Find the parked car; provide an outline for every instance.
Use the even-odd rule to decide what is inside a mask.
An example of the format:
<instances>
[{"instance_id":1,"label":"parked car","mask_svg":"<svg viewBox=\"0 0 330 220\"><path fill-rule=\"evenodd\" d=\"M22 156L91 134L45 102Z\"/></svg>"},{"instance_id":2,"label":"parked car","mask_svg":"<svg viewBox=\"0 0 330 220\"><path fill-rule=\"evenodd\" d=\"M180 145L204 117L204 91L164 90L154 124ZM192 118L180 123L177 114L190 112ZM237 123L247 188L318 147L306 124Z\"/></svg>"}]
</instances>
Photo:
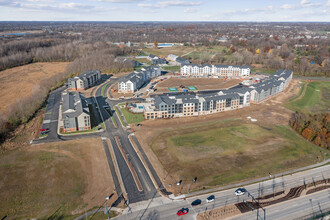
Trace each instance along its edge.
<instances>
[{"instance_id":1,"label":"parked car","mask_svg":"<svg viewBox=\"0 0 330 220\"><path fill-rule=\"evenodd\" d=\"M206 200L207 203L212 202L215 200L215 196L214 195L210 195L212 196L209 196Z\"/></svg>"},{"instance_id":2,"label":"parked car","mask_svg":"<svg viewBox=\"0 0 330 220\"><path fill-rule=\"evenodd\" d=\"M142 124L136 124L137 128L139 126L142 126Z\"/></svg>"},{"instance_id":3,"label":"parked car","mask_svg":"<svg viewBox=\"0 0 330 220\"><path fill-rule=\"evenodd\" d=\"M191 204L192 206L196 206L201 204L203 202L199 199L194 200Z\"/></svg>"},{"instance_id":4,"label":"parked car","mask_svg":"<svg viewBox=\"0 0 330 220\"><path fill-rule=\"evenodd\" d=\"M235 191L235 195L240 196L238 195L243 195L248 191L244 188L239 188Z\"/></svg>"},{"instance_id":5,"label":"parked car","mask_svg":"<svg viewBox=\"0 0 330 220\"><path fill-rule=\"evenodd\" d=\"M182 181L183 180L180 180L177 182L177 186L181 185Z\"/></svg>"},{"instance_id":6,"label":"parked car","mask_svg":"<svg viewBox=\"0 0 330 220\"><path fill-rule=\"evenodd\" d=\"M182 215L188 214L189 210L188 208L183 208L181 209L177 212L178 217L179 216L183 216Z\"/></svg>"},{"instance_id":7,"label":"parked car","mask_svg":"<svg viewBox=\"0 0 330 220\"><path fill-rule=\"evenodd\" d=\"M49 131L49 128L43 128L45 129L40 129L40 131Z\"/></svg>"}]
</instances>

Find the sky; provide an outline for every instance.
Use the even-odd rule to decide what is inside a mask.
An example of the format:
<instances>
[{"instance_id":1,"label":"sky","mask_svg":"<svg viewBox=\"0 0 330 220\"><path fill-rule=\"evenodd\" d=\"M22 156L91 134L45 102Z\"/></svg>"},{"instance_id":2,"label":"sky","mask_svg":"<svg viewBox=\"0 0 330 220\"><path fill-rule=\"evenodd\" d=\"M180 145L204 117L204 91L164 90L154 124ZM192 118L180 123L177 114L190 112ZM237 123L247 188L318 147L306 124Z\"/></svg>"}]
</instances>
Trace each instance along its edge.
<instances>
[{"instance_id":1,"label":"sky","mask_svg":"<svg viewBox=\"0 0 330 220\"><path fill-rule=\"evenodd\" d=\"M259 22L268 21L301 21L305 22L310 21L317 21L330 22L330 0L0 0L0 21L255 21Z\"/></svg>"}]
</instances>

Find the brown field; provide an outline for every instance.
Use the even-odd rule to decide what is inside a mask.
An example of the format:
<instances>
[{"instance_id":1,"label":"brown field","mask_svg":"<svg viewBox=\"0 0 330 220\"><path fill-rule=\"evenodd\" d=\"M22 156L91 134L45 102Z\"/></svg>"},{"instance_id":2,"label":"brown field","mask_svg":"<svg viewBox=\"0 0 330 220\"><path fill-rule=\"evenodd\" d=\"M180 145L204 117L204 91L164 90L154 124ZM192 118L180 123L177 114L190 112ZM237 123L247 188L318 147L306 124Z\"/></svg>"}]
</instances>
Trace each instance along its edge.
<instances>
[{"instance_id":1,"label":"brown field","mask_svg":"<svg viewBox=\"0 0 330 220\"><path fill-rule=\"evenodd\" d=\"M236 179L244 180L261 176L267 176L269 168L274 173L315 162L316 157L311 155L319 153L320 149L304 140L287 126L289 118L292 112L281 105L287 101L295 94L299 93L298 80L293 80L289 87L281 94L260 104L253 104L249 107L237 110L196 117L176 118L172 119L150 120L142 122L143 126L135 127L136 135L149 158L168 190L178 194L187 192L186 184L182 184L182 188L174 187L176 182L182 177L185 181L191 181L196 174L200 177L199 182L190 186L190 191L197 190L205 186L207 188L238 181ZM270 157L270 154L282 162L273 167L263 164L253 166L263 168L258 171L248 165L254 157L267 158L275 163ZM220 132L219 135L226 135L222 141L224 153L209 139L202 139L214 132L212 128ZM233 171L244 169L243 167L249 168L248 172L235 175ZM193 146L197 141L204 146L205 150L201 151L200 146ZM251 123L247 116L257 119L256 123ZM300 153L294 146L303 146ZM230 144L232 139L233 149L227 148ZM222 178L229 171L228 178ZM242 157L242 151L246 156ZM242 146L243 142L248 144ZM197 131L201 131L200 136ZM268 150L264 149L267 145Z\"/></svg>"},{"instance_id":2,"label":"brown field","mask_svg":"<svg viewBox=\"0 0 330 220\"><path fill-rule=\"evenodd\" d=\"M18 98L22 98L30 96L34 88L36 88L41 81L45 79L49 78L57 74L65 71L66 67L69 63L67 62L50 62L48 63L35 63L13 68L6 70L0 72L0 97L1 95L0 104L0 111L5 113L10 105L16 102Z\"/></svg>"},{"instance_id":3,"label":"brown field","mask_svg":"<svg viewBox=\"0 0 330 220\"><path fill-rule=\"evenodd\" d=\"M224 81L223 79L213 78L183 78L171 77L164 81L159 83L156 87L157 89L157 93L169 92L168 87L176 87L179 91L180 89L180 85L187 86L194 86L199 90L205 90L222 89L226 89L235 85L236 85L243 81L239 79L233 79Z\"/></svg>"},{"instance_id":4,"label":"brown field","mask_svg":"<svg viewBox=\"0 0 330 220\"><path fill-rule=\"evenodd\" d=\"M1 155L0 164L0 196L7 201L0 206L0 216L8 215L8 219L23 218L46 218L54 213L58 210L57 215L69 216L81 213L103 204L105 196L114 192L114 187L113 182L106 158L101 139L97 138L86 139L60 142L30 146L8 151ZM114 201L115 195L109 203Z\"/></svg>"}]
</instances>

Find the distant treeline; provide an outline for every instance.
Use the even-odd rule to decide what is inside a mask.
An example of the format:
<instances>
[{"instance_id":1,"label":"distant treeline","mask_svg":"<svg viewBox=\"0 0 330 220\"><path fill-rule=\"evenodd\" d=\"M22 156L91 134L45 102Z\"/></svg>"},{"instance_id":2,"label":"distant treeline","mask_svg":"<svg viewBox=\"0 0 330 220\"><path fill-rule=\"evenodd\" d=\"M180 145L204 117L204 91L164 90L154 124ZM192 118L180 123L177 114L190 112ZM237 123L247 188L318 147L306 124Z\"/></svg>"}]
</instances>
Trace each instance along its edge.
<instances>
[{"instance_id":1,"label":"distant treeline","mask_svg":"<svg viewBox=\"0 0 330 220\"><path fill-rule=\"evenodd\" d=\"M134 42L137 48L144 48L147 43L160 42L181 43L187 46L191 46L193 50L202 45L202 53L192 53L186 57L195 63L217 63L237 65L250 65L262 69L278 69L283 68L293 70L295 75L314 76L330 76L330 40L326 33L329 29L329 23L288 23L218 22L52 22L0 22L0 31L12 32L23 32L27 30L39 30L41 33L22 36L0 37L0 70L23 64L38 61L72 61L83 57L87 60L93 60L99 50L108 49L115 42ZM109 63L108 70L112 69ZM305 30L309 30L308 35ZM213 46L221 46L216 48Z\"/></svg>"},{"instance_id":2,"label":"distant treeline","mask_svg":"<svg viewBox=\"0 0 330 220\"><path fill-rule=\"evenodd\" d=\"M300 134L306 139L323 148L330 149L330 117L329 113L307 114L299 112L294 112L296 113L293 113L290 119L290 126Z\"/></svg>"},{"instance_id":3,"label":"distant treeline","mask_svg":"<svg viewBox=\"0 0 330 220\"><path fill-rule=\"evenodd\" d=\"M71 66L70 71L77 72L84 70L97 69L112 70L114 69L116 73L122 69L134 70L131 64L130 68L127 63L124 66L120 64L115 64L114 59L118 56L122 56L128 54L134 53L137 51L133 48L125 47L120 48L117 46L102 42L90 43L85 41L70 39L46 39L38 37L24 40L14 40L7 42L0 42L0 70L2 70L30 63L37 62L50 62L55 61L59 62L68 61L75 61L75 65ZM78 64L83 66L78 68Z\"/></svg>"}]
</instances>

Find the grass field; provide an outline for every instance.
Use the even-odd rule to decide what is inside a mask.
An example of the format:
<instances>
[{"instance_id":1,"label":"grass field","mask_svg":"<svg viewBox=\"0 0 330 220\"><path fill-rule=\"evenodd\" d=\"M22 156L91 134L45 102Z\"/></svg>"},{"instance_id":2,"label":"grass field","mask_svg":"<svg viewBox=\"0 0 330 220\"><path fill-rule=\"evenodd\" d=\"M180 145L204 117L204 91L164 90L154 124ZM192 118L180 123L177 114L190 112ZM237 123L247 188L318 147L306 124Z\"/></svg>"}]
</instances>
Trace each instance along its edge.
<instances>
[{"instance_id":1,"label":"grass field","mask_svg":"<svg viewBox=\"0 0 330 220\"><path fill-rule=\"evenodd\" d=\"M287 126L271 126L265 127L239 120L226 120L228 121L213 122L198 126L193 126L179 127L174 130L166 130L159 136L155 138L151 146L154 152L168 173L184 180L190 180L198 176L198 182L192 190L198 190L204 187L212 187L232 183L263 176L267 176L269 172L274 173L303 166L314 163L318 161L317 156L323 159L323 149L317 147L304 140Z\"/></svg>"},{"instance_id":2,"label":"grass field","mask_svg":"<svg viewBox=\"0 0 330 220\"><path fill-rule=\"evenodd\" d=\"M132 123L137 123L141 122L145 120L144 117L143 113L135 113L137 114L132 113L125 108L120 108L120 109L124 116L127 122L127 123L131 124Z\"/></svg>"},{"instance_id":3,"label":"grass field","mask_svg":"<svg viewBox=\"0 0 330 220\"><path fill-rule=\"evenodd\" d=\"M60 63L52 62L48 63L35 63L13 68L6 70L0 72L0 83L1 81L0 92L1 96L0 103L0 112L6 112L8 107L15 103L17 101L17 97L22 98L28 97L32 94L33 89L39 86L38 84L43 80L51 77L59 73L64 72L69 62L58 62Z\"/></svg>"},{"instance_id":4,"label":"grass field","mask_svg":"<svg viewBox=\"0 0 330 220\"><path fill-rule=\"evenodd\" d=\"M175 72L180 71L180 66L166 66L162 67L163 70Z\"/></svg>"},{"instance_id":5,"label":"grass field","mask_svg":"<svg viewBox=\"0 0 330 220\"><path fill-rule=\"evenodd\" d=\"M251 68L251 73L261 73L268 74L272 74L276 72L276 69L271 69L257 68Z\"/></svg>"},{"instance_id":6,"label":"grass field","mask_svg":"<svg viewBox=\"0 0 330 220\"><path fill-rule=\"evenodd\" d=\"M0 217L7 215L7 219L30 219L34 218L43 219L48 219L51 215L55 215L50 219L72 219L72 216L98 206L104 203L104 195L113 191L114 188L101 140L95 138L37 145L29 147L8 151L0 155L0 196L2 200L0 207Z\"/></svg>"},{"instance_id":7,"label":"grass field","mask_svg":"<svg viewBox=\"0 0 330 220\"><path fill-rule=\"evenodd\" d=\"M330 82L320 81L314 81L306 84L307 85L303 84L301 91L296 98L295 98L285 105L288 108L294 111L315 112L319 112L328 111L330 108Z\"/></svg>"}]
</instances>

